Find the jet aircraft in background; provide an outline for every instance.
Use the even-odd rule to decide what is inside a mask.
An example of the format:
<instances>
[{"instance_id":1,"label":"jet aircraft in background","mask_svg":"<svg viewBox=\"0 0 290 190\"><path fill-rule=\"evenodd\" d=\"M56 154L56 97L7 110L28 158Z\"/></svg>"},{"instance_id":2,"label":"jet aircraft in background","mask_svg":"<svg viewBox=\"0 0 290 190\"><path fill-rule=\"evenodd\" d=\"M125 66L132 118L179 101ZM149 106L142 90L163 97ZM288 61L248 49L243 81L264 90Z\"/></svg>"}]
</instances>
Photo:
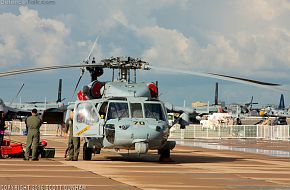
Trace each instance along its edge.
<instances>
[{"instance_id":1,"label":"jet aircraft in background","mask_svg":"<svg viewBox=\"0 0 290 190\"><path fill-rule=\"evenodd\" d=\"M1 99L0 100L0 111L4 111L6 120L10 120L17 119L22 120L31 115L31 114L32 109L36 108L38 111L44 123L51 124L62 124L64 121L64 117L66 110L67 106L62 103L63 99L61 98L62 90L62 79L59 80L58 93L58 98L56 102L37 102L17 103L13 103L13 100L10 104L6 103Z\"/></svg>"}]
</instances>

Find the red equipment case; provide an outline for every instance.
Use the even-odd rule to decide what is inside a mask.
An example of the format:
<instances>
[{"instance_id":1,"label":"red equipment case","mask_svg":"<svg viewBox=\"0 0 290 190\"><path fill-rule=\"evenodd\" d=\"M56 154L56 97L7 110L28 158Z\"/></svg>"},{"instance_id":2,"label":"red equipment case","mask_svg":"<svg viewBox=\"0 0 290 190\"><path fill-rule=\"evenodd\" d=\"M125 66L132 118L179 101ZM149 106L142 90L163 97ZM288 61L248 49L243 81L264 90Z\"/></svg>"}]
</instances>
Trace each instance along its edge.
<instances>
[{"instance_id":1,"label":"red equipment case","mask_svg":"<svg viewBox=\"0 0 290 190\"><path fill-rule=\"evenodd\" d=\"M2 157L10 157L15 158L22 157L23 155L23 151L22 144L10 144L10 146L1 146L1 153Z\"/></svg>"},{"instance_id":2,"label":"red equipment case","mask_svg":"<svg viewBox=\"0 0 290 190\"><path fill-rule=\"evenodd\" d=\"M22 144L10 144L11 149L12 147L12 152L11 153L12 155L19 154L23 153Z\"/></svg>"},{"instance_id":3,"label":"red equipment case","mask_svg":"<svg viewBox=\"0 0 290 190\"><path fill-rule=\"evenodd\" d=\"M2 157L8 156L12 154L12 147L8 146L1 146L1 153Z\"/></svg>"}]
</instances>

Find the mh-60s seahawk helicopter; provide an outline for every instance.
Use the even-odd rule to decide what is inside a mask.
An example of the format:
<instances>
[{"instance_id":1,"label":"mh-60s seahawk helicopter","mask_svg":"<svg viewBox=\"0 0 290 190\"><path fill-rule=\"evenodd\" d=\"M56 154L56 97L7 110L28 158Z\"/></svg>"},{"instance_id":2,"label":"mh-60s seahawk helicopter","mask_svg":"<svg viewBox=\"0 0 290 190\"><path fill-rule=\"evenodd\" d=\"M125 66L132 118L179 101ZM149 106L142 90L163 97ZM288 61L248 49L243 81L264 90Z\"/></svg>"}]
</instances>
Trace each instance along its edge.
<instances>
[{"instance_id":1,"label":"mh-60s seahawk helicopter","mask_svg":"<svg viewBox=\"0 0 290 190\"><path fill-rule=\"evenodd\" d=\"M73 135L79 137L85 137L83 160L90 160L93 153L99 153L102 148L126 149L128 150L133 149L139 154L144 154L151 150L157 150L160 155L160 161L170 158L170 150L175 147L175 141L168 141L169 131L169 127L166 109L162 101L158 100L158 88L155 83L147 83L143 82L137 83L136 78L136 70L149 70L149 64L140 59L116 57L108 59L101 60L99 66L95 67L85 67L91 74L91 82L88 86L84 86L82 90L78 94L78 99L74 104ZM112 82L101 82L96 79L101 76L104 68L113 69ZM115 70L119 73L115 77ZM93 58L92 64L96 64ZM133 73L133 80L130 79Z\"/></svg>"}]
</instances>

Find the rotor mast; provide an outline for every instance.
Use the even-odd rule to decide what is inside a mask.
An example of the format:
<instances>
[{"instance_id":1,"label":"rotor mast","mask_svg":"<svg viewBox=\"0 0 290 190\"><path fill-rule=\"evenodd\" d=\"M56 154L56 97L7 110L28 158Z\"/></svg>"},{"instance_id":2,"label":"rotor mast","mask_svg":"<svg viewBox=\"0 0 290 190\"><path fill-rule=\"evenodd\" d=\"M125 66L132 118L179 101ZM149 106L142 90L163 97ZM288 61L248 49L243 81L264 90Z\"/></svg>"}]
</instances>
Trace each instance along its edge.
<instances>
[{"instance_id":1,"label":"rotor mast","mask_svg":"<svg viewBox=\"0 0 290 190\"><path fill-rule=\"evenodd\" d=\"M90 72L91 78L91 82L95 81L99 77L104 73L103 68L105 67L100 66L97 66L93 67L86 67L86 69ZM92 64L93 64L97 63L95 61L95 57L93 57Z\"/></svg>"}]
</instances>

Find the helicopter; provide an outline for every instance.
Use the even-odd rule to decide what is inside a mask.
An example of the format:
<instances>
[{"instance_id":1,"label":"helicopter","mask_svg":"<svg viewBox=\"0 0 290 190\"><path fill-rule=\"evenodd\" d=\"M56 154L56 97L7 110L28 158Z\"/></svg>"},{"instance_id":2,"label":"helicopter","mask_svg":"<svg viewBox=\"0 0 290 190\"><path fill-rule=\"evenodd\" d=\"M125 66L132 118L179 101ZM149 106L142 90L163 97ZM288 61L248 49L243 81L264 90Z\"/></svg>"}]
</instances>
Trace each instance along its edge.
<instances>
[{"instance_id":1,"label":"helicopter","mask_svg":"<svg viewBox=\"0 0 290 190\"><path fill-rule=\"evenodd\" d=\"M74 110L73 127L73 136L78 137L84 137L85 141L83 147L83 160L92 160L92 154L100 154L102 148L120 150L118 149L134 150L139 154L145 154L150 150L157 150L160 156L158 161L170 161L170 151L175 148L176 142L168 139L170 127L167 115L167 111L171 111L184 112L177 118L180 125L186 125L189 120L188 112L172 105L167 106L159 98L158 83L137 82L137 70L150 70L151 68L148 63L138 58L124 57L112 57L108 59L103 59L97 64L94 57L91 64L89 63L90 55L83 64L50 66L34 68L13 70L13 71L0 72L0 77L35 72L58 69L73 68L81 68L81 74L75 87L74 95L83 76L86 70L91 74L91 83L83 87L77 94L78 100L70 104L67 109L71 111ZM280 86L279 84L269 83L236 77L211 73L203 73L198 75L221 78L228 78L245 82L274 87ZM99 81L98 78L103 75L105 69L112 69L112 80L105 82Z\"/></svg>"},{"instance_id":2,"label":"helicopter","mask_svg":"<svg viewBox=\"0 0 290 190\"><path fill-rule=\"evenodd\" d=\"M160 155L160 162L170 158L170 152L175 146L175 141L168 141L170 127L168 123L166 108L163 102L158 99L158 86L154 83L144 83L146 82L137 83L136 78L136 70L149 70L148 64L140 59L117 57L101 60L99 67L86 67L91 75L91 83L83 88L78 94L78 100L74 103L73 136L85 137L85 142L83 148L83 160L91 160L93 153L98 154L102 148L106 148L134 150L139 154L144 154L151 150L157 150ZM112 81L108 82L100 82L97 78L101 76L105 67L113 70ZM94 58L91 64L95 64ZM133 73L133 81L130 79Z\"/></svg>"}]
</instances>

